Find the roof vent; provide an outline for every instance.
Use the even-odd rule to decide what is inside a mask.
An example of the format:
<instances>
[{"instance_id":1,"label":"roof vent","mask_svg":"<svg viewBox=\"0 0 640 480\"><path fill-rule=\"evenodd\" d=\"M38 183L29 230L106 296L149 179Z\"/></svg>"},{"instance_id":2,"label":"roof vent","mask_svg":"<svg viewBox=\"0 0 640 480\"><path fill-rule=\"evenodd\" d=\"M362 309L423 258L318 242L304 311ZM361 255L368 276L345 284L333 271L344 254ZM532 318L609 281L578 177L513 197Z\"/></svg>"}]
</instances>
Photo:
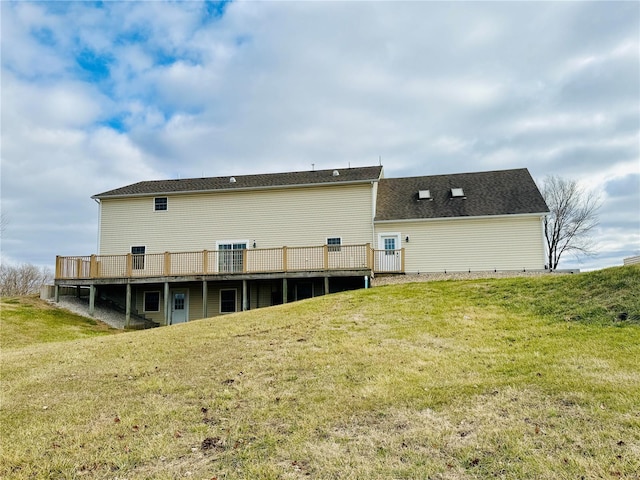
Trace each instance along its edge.
<instances>
[{"instance_id":1,"label":"roof vent","mask_svg":"<svg viewBox=\"0 0 640 480\"><path fill-rule=\"evenodd\" d=\"M422 200L423 199L432 199L431 195L430 194L430 190L419 190L418 193L418 199Z\"/></svg>"},{"instance_id":2,"label":"roof vent","mask_svg":"<svg viewBox=\"0 0 640 480\"><path fill-rule=\"evenodd\" d=\"M229 181L231 182L229 183L236 183L236 181L235 177L230 177Z\"/></svg>"},{"instance_id":3,"label":"roof vent","mask_svg":"<svg viewBox=\"0 0 640 480\"><path fill-rule=\"evenodd\" d=\"M458 198L465 197L464 193L462 188L452 188L451 191L451 196L454 198Z\"/></svg>"},{"instance_id":4,"label":"roof vent","mask_svg":"<svg viewBox=\"0 0 640 480\"><path fill-rule=\"evenodd\" d=\"M339 171L337 170L333 170L332 175L332 176L336 177L339 176Z\"/></svg>"}]
</instances>

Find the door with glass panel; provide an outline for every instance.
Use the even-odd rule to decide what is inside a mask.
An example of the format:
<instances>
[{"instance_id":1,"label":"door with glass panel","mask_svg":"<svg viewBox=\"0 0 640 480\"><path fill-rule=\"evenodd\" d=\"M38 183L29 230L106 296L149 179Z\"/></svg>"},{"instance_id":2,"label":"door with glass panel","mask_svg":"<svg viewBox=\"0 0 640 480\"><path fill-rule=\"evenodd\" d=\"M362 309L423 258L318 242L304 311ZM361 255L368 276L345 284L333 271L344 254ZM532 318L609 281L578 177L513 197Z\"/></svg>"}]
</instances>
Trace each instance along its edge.
<instances>
[{"instance_id":1,"label":"door with glass panel","mask_svg":"<svg viewBox=\"0 0 640 480\"><path fill-rule=\"evenodd\" d=\"M244 271L243 257L243 252L247 247L246 241L243 243L220 243L218 246L219 259L218 257L218 271L221 273L236 273Z\"/></svg>"},{"instance_id":2,"label":"door with glass panel","mask_svg":"<svg viewBox=\"0 0 640 480\"><path fill-rule=\"evenodd\" d=\"M379 237L379 249L377 253L377 270L384 272L395 272L401 270L400 243L400 238L399 234L381 234Z\"/></svg>"}]
</instances>

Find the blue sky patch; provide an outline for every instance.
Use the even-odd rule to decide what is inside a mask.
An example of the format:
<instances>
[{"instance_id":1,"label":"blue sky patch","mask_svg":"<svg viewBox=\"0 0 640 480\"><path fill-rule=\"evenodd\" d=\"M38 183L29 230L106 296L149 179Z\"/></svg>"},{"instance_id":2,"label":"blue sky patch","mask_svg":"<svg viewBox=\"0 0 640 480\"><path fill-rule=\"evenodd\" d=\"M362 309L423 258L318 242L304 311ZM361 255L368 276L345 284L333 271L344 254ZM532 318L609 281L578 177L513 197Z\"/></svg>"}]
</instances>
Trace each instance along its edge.
<instances>
[{"instance_id":1,"label":"blue sky patch","mask_svg":"<svg viewBox=\"0 0 640 480\"><path fill-rule=\"evenodd\" d=\"M112 60L109 56L100 55L88 49L84 49L76 56L76 62L82 71L83 80L96 81L106 80L110 74L110 64Z\"/></svg>"},{"instance_id":2,"label":"blue sky patch","mask_svg":"<svg viewBox=\"0 0 640 480\"><path fill-rule=\"evenodd\" d=\"M228 0L218 1L213 1L207 0L204 2L203 17L203 22L205 22L221 18L224 15L227 5L232 2Z\"/></svg>"}]
</instances>

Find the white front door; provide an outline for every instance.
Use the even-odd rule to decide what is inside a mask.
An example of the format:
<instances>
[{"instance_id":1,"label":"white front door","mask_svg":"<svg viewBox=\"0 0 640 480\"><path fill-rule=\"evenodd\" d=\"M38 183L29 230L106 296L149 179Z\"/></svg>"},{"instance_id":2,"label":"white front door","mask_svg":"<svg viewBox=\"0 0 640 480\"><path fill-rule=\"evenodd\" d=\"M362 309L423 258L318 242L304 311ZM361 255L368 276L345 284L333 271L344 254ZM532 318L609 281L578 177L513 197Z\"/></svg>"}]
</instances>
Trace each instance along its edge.
<instances>
[{"instance_id":1,"label":"white front door","mask_svg":"<svg viewBox=\"0 0 640 480\"><path fill-rule=\"evenodd\" d=\"M183 323L188 320L188 290L173 290L171 296L172 301L171 304L171 324Z\"/></svg>"},{"instance_id":2,"label":"white front door","mask_svg":"<svg viewBox=\"0 0 640 480\"><path fill-rule=\"evenodd\" d=\"M391 234L380 234L376 263L377 271L388 272L401 271L400 244L400 233L393 233Z\"/></svg>"}]
</instances>

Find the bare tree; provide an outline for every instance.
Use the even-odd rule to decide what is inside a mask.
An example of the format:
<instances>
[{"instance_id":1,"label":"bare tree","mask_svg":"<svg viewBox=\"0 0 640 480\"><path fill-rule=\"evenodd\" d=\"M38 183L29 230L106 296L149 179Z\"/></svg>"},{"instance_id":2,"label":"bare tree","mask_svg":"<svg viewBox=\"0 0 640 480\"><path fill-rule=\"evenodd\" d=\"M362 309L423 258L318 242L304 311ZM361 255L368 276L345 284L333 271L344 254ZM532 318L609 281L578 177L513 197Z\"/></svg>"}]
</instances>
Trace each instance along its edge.
<instances>
[{"instance_id":1,"label":"bare tree","mask_svg":"<svg viewBox=\"0 0 640 480\"><path fill-rule=\"evenodd\" d=\"M596 244L592 236L593 230L599 223L598 212L602 204L599 196L580 187L576 181L556 176L547 176L544 181L541 191L550 211L544 222L544 230L547 248L548 262L548 267L551 271L556 269L564 252L572 252L577 254L590 255L594 253Z\"/></svg>"},{"instance_id":2,"label":"bare tree","mask_svg":"<svg viewBox=\"0 0 640 480\"><path fill-rule=\"evenodd\" d=\"M23 264L19 266L7 265L4 261L0 266L0 295L5 296L11 296L26 295L38 292L44 284L51 282L52 278L52 274L50 269L46 267L40 267L30 264Z\"/></svg>"}]
</instances>

